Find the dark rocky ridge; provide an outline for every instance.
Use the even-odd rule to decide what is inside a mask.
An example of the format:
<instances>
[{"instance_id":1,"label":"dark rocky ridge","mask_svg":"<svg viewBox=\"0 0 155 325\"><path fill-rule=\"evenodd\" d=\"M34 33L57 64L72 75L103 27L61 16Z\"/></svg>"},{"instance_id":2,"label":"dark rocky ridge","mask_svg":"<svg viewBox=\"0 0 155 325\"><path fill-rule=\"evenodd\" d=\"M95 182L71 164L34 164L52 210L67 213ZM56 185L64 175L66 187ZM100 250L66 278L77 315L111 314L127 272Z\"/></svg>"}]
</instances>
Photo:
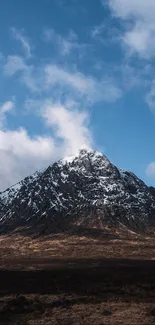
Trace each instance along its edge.
<instances>
[{"instance_id":1,"label":"dark rocky ridge","mask_svg":"<svg viewBox=\"0 0 155 325\"><path fill-rule=\"evenodd\" d=\"M106 224L111 225L125 226L131 229L139 231L143 230L147 227L154 225L155 219L155 189L147 186L131 172L124 171L117 168L103 155L97 152L81 150L78 155L73 158L66 160L60 160L41 172L37 172L33 175L24 179L24 180L8 189L0 194L0 226L1 232L5 229L11 229L23 225L27 227L33 228L41 226L44 231L64 230L74 225L86 227L92 227L103 228Z\"/></svg>"}]
</instances>

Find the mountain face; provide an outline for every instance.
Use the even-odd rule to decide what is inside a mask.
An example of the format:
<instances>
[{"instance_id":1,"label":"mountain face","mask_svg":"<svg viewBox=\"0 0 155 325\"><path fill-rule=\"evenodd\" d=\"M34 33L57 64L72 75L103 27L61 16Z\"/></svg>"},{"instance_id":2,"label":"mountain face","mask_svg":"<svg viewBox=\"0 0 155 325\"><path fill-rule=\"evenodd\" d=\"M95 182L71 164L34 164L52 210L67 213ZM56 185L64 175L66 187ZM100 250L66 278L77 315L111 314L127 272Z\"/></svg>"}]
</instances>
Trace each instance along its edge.
<instances>
[{"instance_id":1,"label":"mountain face","mask_svg":"<svg viewBox=\"0 0 155 325\"><path fill-rule=\"evenodd\" d=\"M155 221L155 193L154 189L148 187L132 173L117 168L103 155L97 152L81 150L78 155L71 159L61 160L45 169L30 176L0 194L0 230L7 229L11 229L23 225L28 228L42 226L44 230L63 230L71 226L78 225L76 226L103 228L106 225L122 225L132 229L142 230L146 227L153 225Z\"/></svg>"}]
</instances>

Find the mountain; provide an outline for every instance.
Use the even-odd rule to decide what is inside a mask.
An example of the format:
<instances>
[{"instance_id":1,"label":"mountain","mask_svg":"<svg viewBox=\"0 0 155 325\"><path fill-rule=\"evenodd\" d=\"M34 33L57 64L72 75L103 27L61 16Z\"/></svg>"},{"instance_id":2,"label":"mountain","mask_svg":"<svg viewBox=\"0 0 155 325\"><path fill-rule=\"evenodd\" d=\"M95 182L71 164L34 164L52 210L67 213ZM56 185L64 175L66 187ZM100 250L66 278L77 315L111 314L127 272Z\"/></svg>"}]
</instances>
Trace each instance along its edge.
<instances>
[{"instance_id":1,"label":"mountain","mask_svg":"<svg viewBox=\"0 0 155 325\"><path fill-rule=\"evenodd\" d=\"M41 171L37 172L31 176L27 177L19 183L0 193L0 231L10 230L20 226L24 226L28 229L35 229L40 228L44 232L48 231L63 230L76 226L102 228L106 225L113 226L123 226L140 231L147 227L154 225L155 219L155 190L145 185L143 181L136 177L133 173L119 169L110 162L106 156L94 151L81 150L76 156L61 160Z\"/></svg>"}]
</instances>

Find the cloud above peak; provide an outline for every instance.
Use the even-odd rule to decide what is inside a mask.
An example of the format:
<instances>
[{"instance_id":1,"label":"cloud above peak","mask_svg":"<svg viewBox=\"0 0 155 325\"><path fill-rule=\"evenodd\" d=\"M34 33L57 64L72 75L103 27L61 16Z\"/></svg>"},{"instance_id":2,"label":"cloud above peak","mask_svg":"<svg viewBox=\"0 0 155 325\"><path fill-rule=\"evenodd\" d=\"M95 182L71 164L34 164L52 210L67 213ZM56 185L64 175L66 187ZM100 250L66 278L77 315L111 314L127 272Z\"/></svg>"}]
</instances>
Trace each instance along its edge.
<instances>
[{"instance_id":1,"label":"cloud above peak","mask_svg":"<svg viewBox=\"0 0 155 325\"><path fill-rule=\"evenodd\" d=\"M66 154L73 154L81 148L85 147L90 149L92 144L92 136L90 131L88 127L89 125L89 117L87 112L83 111L81 112L76 109L76 110L67 109L66 107L58 103L54 104L46 104L43 110L42 115L46 122L49 127L54 127L56 137L60 139L64 142L65 147L67 151Z\"/></svg>"},{"instance_id":2,"label":"cloud above peak","mask_svg":"<svg viewBox=\"0 0 155 325\"><path fill-rule=\"evenodd\" d=\"M80 148L90 148L92 143L92 137L89 128L89 118L86 112L73 111L60 104L45 101L45 102L41 104L40 111L42 117L50 132L51 129L51 135L37 135L34 137L30 136L25 128L20 128L16 130L4 130L0 129L0 154L1 160L0 179L1 181L0 186L0 190L4 190L21 179L41 168L50 164L51 164L59 159L69 155L75 154ZM0 111L0 119L7 112L12 109L13 103L8 101L1 106Z\"/></svg>"},{"instance_id":3,"label":"cloud above peak","mask_svg":"<svg viewBox=\"0 0 155 325\"><path fill-rule=\"evenodd\" d=\"M60 152L58 152L54 146L53 139L50 137L45 137L37 136L34 138L30 137L25 129L20 128L17 130L0 130L0 155L1 159L0 180L0 190L4 190L8 187L16 183L26 176L48 164L52 162L53 152L55 159L59 158Z\"/></svg>"}]
</instances>

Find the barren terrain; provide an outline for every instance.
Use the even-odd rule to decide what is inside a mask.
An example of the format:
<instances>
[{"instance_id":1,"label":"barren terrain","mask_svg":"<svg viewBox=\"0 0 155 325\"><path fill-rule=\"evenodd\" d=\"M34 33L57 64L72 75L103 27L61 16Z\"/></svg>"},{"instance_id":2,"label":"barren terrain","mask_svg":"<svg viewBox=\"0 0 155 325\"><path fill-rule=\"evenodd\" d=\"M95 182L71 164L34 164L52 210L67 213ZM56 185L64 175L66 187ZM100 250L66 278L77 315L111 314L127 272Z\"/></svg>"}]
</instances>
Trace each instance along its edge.
<instances>
[{"instance_id":1,"label":"barren terrain","mask_svg":"<svg viewBox=\"0 0 155 325\"><path fill-rule=\"evenodd\" d=\"M109 324L120 325L147 325L155 323L155 316L153 316L153 308L155 308L155 240L153 235L143 236L125 230L117 231L113 229L100 230L94 229L90 230L80 229L75 233L53 234L44 237L25 235L22 231L13 233L10 235L0 236L0 324L8 324L39 325L43 324L50 325L88 324L93 325Z\"/></svg>"}]
</instances>

